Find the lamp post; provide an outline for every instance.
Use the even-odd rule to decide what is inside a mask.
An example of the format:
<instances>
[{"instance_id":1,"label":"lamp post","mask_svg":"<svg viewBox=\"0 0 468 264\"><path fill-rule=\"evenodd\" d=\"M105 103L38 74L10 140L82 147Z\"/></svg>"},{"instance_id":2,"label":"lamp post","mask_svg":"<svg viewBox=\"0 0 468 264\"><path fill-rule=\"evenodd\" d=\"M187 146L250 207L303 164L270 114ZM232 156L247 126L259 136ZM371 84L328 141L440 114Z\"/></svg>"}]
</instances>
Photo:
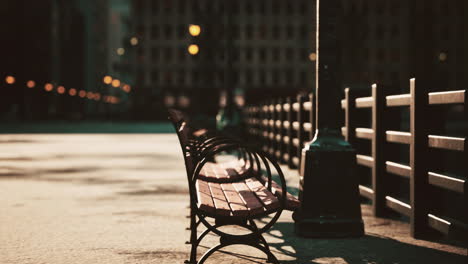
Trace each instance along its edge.
<instances>
[{"instance_id":1,"label":"lamp post","mask_svg":"<svg viewBox=\"0 0 468 264\"><path fill-rule=\"evenodd\" d=\"M301 207L295 214L295 230L298 235L308 237L330 237L359 236L363 234L364 229L361 215L358 188L358 180L355 172L356 162L356 152L349 143L344 140L340 132L339 115L341 111L340 105L341 83L340 55L339 22L341 11L341 0L316 0L317 6L316 18L317 22L316 37L316 131L314 139L310 142L306 143L302 151L302 159L300 171L300 191Z\"/></svg>"}]
</instances>

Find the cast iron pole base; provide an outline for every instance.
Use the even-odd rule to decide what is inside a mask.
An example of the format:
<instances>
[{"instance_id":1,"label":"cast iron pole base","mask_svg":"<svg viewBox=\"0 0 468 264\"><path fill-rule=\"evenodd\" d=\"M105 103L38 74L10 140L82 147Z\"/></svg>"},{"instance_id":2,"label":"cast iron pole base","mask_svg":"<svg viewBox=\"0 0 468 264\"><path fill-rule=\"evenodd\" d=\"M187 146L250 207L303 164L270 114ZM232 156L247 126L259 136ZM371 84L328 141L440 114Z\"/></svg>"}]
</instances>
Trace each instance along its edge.
<instances>
[{"instance_id":1,"label":"cast iron pole base","mask_svg":"<svg viewBox=\"0 0 468 264\"><path fill-rule=\"evenodd\" d=\"M364 228L361 213L358 184L358 178L355 172L356 162L356 151L336 132L325 129L319 131L313 141L305 146L302 152L302 159L300 171L300 188L299 197L301 201L301 207L294 215L296 235L306 237L355 237L364 235Z\"/></svg>"}]
</instances>

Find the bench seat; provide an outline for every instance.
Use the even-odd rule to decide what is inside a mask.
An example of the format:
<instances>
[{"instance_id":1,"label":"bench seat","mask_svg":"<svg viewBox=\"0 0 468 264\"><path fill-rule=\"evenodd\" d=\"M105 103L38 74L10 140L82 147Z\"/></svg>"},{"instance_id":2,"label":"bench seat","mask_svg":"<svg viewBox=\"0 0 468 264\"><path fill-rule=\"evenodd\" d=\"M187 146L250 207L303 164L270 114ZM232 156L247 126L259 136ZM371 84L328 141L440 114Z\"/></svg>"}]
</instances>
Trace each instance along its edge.
<instances>
[{"instance_id":1,"label":"bench seat","mask_svg":"<svg viewBox=\"0 0 468 264\"><path fill-rule=\"evenodd\" d=\"M198 199L197 204L199 209L209 215L214 215L236 217L256 217L274 211L280 207L280 200L259 181L255 178L249 178L242 181L231 183L224 183L210 182L199 179L196 183L197 193Z\"/></svg>"},{"instance_id":2,"label":"bench seat","mask_svg":"<svg viewBox=\"0 0 468 264\"><path fill-rule=\"evenodd\" d=\"M280 200L276 197L282 197L282 189L276 182L272 181L272 189L270 192L262 182L253 177L242 181L231 183L226 183L212 182L199 179L196 184L198 200L198 208L209 215L214 215L246 217L254 217L276 210L280 205ZM300 201L294 196L286 192L286 202L285 209L293 211L300 207ZM262 178L262 181L266 182L267 178Z\"/></svg>"},{"instance_id":3,"label":"bench seat","mask_svg":"<svg viewBox=\"0 0 468 264\"><path fill-rule=\"evenodd\" d=\"M225 182L231 182L237 180L239 180L247 175L251 171L248 162L244 162L243 160L234 160L230 161L221 163L208 162L204 165L199 174L199 178L206 181L222 183Z\"/></svg>"}]
</instances>

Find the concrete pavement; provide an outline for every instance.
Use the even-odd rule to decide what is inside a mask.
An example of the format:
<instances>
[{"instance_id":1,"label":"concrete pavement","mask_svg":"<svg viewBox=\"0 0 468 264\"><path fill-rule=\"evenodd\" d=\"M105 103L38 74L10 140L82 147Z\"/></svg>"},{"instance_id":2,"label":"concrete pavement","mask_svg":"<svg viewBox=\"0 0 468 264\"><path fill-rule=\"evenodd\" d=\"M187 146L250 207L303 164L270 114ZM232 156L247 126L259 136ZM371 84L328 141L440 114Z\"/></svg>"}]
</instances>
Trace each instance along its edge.
<instances>
[{"instance_id":1,"label":"concrete pavement","mask_svg":"<svg viewBox=\"0 0 468 264\"><path fill-rule=\"evenodd\" d=\"M91 135L75 134L64 135L56 134L28 135L19 134L15 135L0 135L0 259L0 263L58 263L182 263L188 257L189 247L184 243L189 235L185 228L188 224L187 213L188 195L182 158L175 134L95 134ZM412 239L408 236L409 228L407 224L397 221L370 217L369 206L363 205L363 213L366 226L366 237L351 239L304 239L294 236L291 214L286 211L267 236L275 254L284 263L398 263L402 264L435 263L467 263L467 251L464 247ZM228 252L215 254L207 263L265 263L263 255L255 250L244 247L231 247ZM297 187L297 177L294 172L287 171L288 183L292 188ZM209 247L217 243L217 238L211 235L203 246Z\"/></svg>"}]
</instances>

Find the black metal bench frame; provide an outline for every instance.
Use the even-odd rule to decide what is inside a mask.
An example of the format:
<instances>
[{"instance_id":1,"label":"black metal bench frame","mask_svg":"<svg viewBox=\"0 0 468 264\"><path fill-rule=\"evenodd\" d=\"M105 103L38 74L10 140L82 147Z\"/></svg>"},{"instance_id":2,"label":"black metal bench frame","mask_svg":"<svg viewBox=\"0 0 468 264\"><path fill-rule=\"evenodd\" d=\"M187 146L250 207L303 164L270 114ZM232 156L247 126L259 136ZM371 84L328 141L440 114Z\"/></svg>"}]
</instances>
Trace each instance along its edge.
<instances>
[{"instance_id":1,"label":"black metal bench frame","mask_svg":"<svg viewBox=\"0 0 468 264\"><path fill-rule=\"evenodd\" d=\"M271 191L272 179L270 164L274 167L278 174L281 183L282 193L286 194L286 181L279 165L265 153L259 150L255 150L250 146L244 144L239 140L214 133L210 136L206 136L198 138L192 137L188 122L178 111L170 110L170 118L177 132L184 157L189 187L190 201L190 240L191 248L190 259L185 263L197 264L201 264L205 262L207 258L217 251L225 247L233 245L247 245L258 249L265 253L269 262L276 263L280 263L272 253L265 239L262 234L269 230L277 221L286 205L286 195L276 195L280 203L279 208L271 211L266 211L262 214L258 214L252 217L248 216L224 216L200 210L197 205L197 192L196 183L201 170L207 162L213 160L215 156L223 152L230 151L238 151L244 159L248 159L256 169L249 173L241 179L235 181L244 180L250 177L257 177L260 181L264 180L258 172L266 171L266 175L267 181L263 183L269 191ZM221 238L219 244L207 250L203 256L197 261L197 249L201 242L209 232L216 234ZM250 233L241 235L232 234L221 231L219 228L228 225L236 225L251 231ZM274 214L270 221L260 228L256 224L253 220ZM207 229L197 236L197 230L201 222ZM216 219L214 225L208 222L207 217Z\"/></svg>"}]
</instances>

